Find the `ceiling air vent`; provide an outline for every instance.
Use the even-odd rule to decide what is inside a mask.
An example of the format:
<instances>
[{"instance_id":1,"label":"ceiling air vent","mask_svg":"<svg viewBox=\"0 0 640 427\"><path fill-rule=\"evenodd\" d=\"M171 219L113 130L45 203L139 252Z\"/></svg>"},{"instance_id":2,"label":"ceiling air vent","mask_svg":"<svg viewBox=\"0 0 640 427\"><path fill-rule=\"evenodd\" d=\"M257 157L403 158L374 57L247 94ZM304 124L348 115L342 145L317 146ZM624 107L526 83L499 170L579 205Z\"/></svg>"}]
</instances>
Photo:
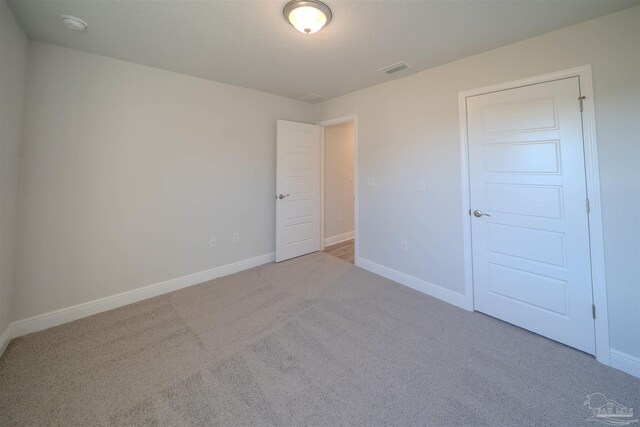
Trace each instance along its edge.
<instances>
[{"instance_id":1,"label":"ceiling air vent","mask_svg":"<svg viewBox=\"0 0 640 427\"><path fill-rule=\"evenodd\" d=\"M300 100L313 103L323 98L323 96L315 93L310 93L308 94L303 96L299 98Z\"/></svg>"},{"instance_id":2,"label":"ceiling air vent","mask_svg":"<svg viewBox=\"0 0 640 427\"><path fill-rule=\"evenodd\" d=\"M409 68L409 65L404 62L399 62L382 68L379 70L389 75Z\"/></svg>"}]
</instances>

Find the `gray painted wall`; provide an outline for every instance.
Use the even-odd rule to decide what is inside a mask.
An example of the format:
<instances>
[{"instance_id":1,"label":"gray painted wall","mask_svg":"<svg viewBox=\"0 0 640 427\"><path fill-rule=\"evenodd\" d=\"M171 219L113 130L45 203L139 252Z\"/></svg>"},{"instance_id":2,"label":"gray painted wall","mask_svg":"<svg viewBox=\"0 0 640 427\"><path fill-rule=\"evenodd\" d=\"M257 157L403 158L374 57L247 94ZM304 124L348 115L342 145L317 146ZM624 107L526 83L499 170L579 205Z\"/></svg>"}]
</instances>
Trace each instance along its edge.
<instances>
[{"instance_id":1,"label":"gray painted wall","mask_svg":"<svg viewBox=\"0 0 640 427\"><path fill-rule=\"evenodd\" d=\"M12 311L12 298L15 285L14 271L17 209L17 197L19 169L19 154L22 135L23 105L28 43L27 37L17 23L6 2L2 0L0 4L0 336L4 332L13 318Z\"/></svg>"},{"instance_id":2,"label":"gray painted wall","mask_svg":"<svg viewBox=\"0 0 640 427\"><path fill-rule=\"evenodd\" d=\"M30 44L25 117L24 152L20 165L17 283L11 319L20 319L274 251L275 120L282 119L310 122L359 114L360 256L457 292L464 292L457 92L469 89L586 64L593 65L604 220L611 342L617 350L640 358L640 48L640 6L337 98L314 106L292 100L35 42ZM3 271L0 276L0 332L6 326L11 288L12 246L20 114L20 98L26 41L2 2L2 49L13 49L18 62L2 63L2 190L1 222ZM403 255L398 248L402 239L409 241L409 252ZM230 244L232 231L241 232L240 244ZM417 192L418 180L426 180L427 192ZM217 237L219 244L211 250L208 237ZM367 187L368 177L375 177L376 187Z\"/></svg>"},{"instance_id":3,"label":"gray painted wall","mask_svg":"<svg viewBox=\"0 0 640 427\"><path fill-rule=\"evenodd\" d=\"M27 85L24 148L22 163L18 260L18 283L15 319L24 318L273 252L275 243L275 146L277 118L313 123L316 107L299 101L36 42L30 42ZM240 243L232 243L232 232L240 232ZM209 237L217 237L217 246L209 248Z\"/></svg>"},{"instance_id":4,"label":"gray painted wall","mask_svg":"<svg viewBox=\"0 0 640 427\"><path fill-rule=\"evenodd\" d=\"M640 357L640 96L640 6L510 45L321 103L319 119L324 120L354 114L358 115L358 140L360 256L377 263L460 293L464 293L462 215L459 137L458 92L471 89L588 64L593 66L607 273L611 347L622 352ZM409 241L409 252L404 254L399 251L401 238ZM416 192L419 179L426 179L427 193ZM376 179L376 188L366 186L369 177Z\"/></svg>"},{"instance_id":5,"label":"gray painted wall","mask_svg":"<svg viewBox=\"0 0 640 427\"><path fill-rule=\"evenodd\" d=\"M330 238L354 231L354 126L352 122L326 127L324 136L325 146L325 176L324 180L325 208L325 233L324 238Z\"/></svg>"}]
</instances>

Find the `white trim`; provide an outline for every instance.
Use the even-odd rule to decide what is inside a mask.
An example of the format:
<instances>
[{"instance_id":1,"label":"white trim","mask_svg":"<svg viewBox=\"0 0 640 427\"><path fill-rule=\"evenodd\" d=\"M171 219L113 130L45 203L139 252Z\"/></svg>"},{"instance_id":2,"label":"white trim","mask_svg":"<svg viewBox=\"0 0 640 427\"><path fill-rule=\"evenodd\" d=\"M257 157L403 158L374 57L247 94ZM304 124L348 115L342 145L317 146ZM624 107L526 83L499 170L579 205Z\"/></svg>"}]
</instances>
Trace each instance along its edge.
<instances>
[{"instance_id":1,"label":"white trim","mask_svg":"<svg viewBox=\"0 0 640 427\"><path fill-rule=\"evenodd\" d=\"M344 242L355 238L355 234L354 230L349 232L338 235L330 237L324 239L324 246L329 246Z\"/></svg>"},{"instance_id":2,"label":"white trim","mask_svg":"<svg viewBox=\"0 0 640 427\"><path fill-rule=\"evenodd\" d=\"M320 144L320 197L320 236L321 246L320 250L323 251L327 245L325 237L325 168L325 127L320 126L320 133L321 137Z\"/></svg>"},{"instance_id":3,"label":"white trim","mask_svg":"<svg viewBox=\"0 0 640 427\"><path fill-rule=\"evenodd\" d=\"M321 241L324 242L324 225L325 220L324 215L324 129L326 127L349 122L352 122L354 126L354 237L355 241L354 252L355 259L357 263L359 252L359 229L358 225L359 209L358 171L358 115L351 115L333 119L327 120L315 123L322 127L321 138L321 210Z\"/></svg>"},{"instance_id":4,"label":"white trim","mask_svg":"<svg viewBox=\"0 0 640 427\"><path fill-rule=\"evenodd\" d=\"M269 253L263 255L210 269L140 288L58 310L14 322L8 328L10 338L13 338L39 331L106 311L181 289L212 280L221 277L275 261L275 253ZM7 330L1 339L6 340Z\"/></svg>"},{"instance_id":5,"label":"white trim","mask_svg":"<svg viewBox=\"0 0 640 427\"><path fill-rule=\"evenodd\" d=\"M9 324L5 330L0 337L0 357L2 356L12 338L13 338L12 333L12 325L14 324Z\"/></svg>"},{"instance_id":6,"label":"white trim","mask_svg":"<svg viewBox=\"0 0 640 427\"><path fill-rule=\"evenodd\" d=\"M463 256L465 291L465 309L469 311L474 311L473 265L471 239L471 219L469 214L470 208L469 166L468 161L467 136L467 125L466 92L459 92L459 115L460 137L460 152L462 199L462 226L464 239L463 244L464 256Z\"/></svg>"},{"instance_id":7,"label":"white trim","mask_svg":"<svg viewBox=\"0 0 640 427\"><path fill-rule=\"evenodd\" d=\"M591 265L593 300L596 307L595 332L596 342L596 359L602 363L610 365L610 348L606 278L604 236L602 217L601 195L596 130L595 106L593 92L593 84L591 66L589 65L581 68L579 74L581 95L586 97L583 101L583 112L582 112L587 194L590 203L589 224L589 233L591 249Z\"/></svg>"},{"instance_id":8,"label":"white trim","mask_svg":"<svg viewBox=\"0 0 640 427\"><path fill-rule=\"evenodd\" d=\"M611 367L615 368L634 376L640 378L640 358L619 351L611 348L610 355Z\"/></svg>"},{"instance_id":9,"label":"white trim","mask_svg":"<svg viewBox=\"0 0 640 427\"><path fill-rule=\"evenodd\" d=\"M458 307L466 309L466 297L464 295L443 287L423 280L407 274L376 263L367 259L361 258L357 258L357 264L359 267L408 287Z\"/></svg>"},{"instance_id":10,"label":"white trim","mask_svg":"<svg viewBox=\"0 0 640 427\"><path fill-rule=\"evenodd\" d=\"M581 95L585 96L582 115L585 158L585 168L587 187L587 196L590 202L589 226L592 273L593 300L597 310L595 325L596 357L598 361L606 365L610 365L608 310L606 292L605 262L598 159L592 75L590 64L570 69L461 92L459 94L460 139L462 188L462 212L464 239L464 256L466 303L467 307L473 308L473 292L471 232L468 212L470 208L470 191L469 187L466 98L472 96L573 77L579 77Z\"/></svg>"}]
</instances>

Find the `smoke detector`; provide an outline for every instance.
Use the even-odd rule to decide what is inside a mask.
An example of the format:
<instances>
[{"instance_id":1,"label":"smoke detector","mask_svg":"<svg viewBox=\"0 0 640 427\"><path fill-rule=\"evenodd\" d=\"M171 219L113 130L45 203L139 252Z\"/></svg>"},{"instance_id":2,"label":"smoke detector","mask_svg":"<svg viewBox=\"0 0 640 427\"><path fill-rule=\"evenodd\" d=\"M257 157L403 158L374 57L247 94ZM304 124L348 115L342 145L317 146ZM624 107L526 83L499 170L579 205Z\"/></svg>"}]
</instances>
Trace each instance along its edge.
<instances>
[{"instance_id":1,"label":"smoke detector","mask_svg":"<svg viewBox=\"0 0 640 427\"><path fill-rule=\"evenodd\" d=\"M409 68L408 64L404 62L398 62L382 68L379 71L383 72L389 75Z\"/></svg>"},{"instance_id":2,"label":"smoke detector","mask_svg":"<svg viewBox=\"0 0 640 427\"><path fill-rule=\"evenodd\" d=\"M86 22L79 18L73 16L67 15L61 15L60 18L65 26L66 28L77 31L84 31L88 26Z\"/></svg>"}]
</instances>

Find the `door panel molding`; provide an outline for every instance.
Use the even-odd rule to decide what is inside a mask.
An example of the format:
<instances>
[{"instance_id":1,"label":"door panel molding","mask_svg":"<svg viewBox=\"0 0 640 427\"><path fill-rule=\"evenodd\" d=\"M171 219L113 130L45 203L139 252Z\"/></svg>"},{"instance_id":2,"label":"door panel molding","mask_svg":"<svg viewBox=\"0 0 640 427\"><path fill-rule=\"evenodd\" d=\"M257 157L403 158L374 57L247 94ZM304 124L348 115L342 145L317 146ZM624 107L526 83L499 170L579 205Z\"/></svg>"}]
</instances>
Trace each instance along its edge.
<instances>
[{"instance_id":1,"label":"door panel molding","mask_svg":"<svg viewBox=\"0 0 640 427\"><path fill-rule=\"evenodd\" d=\"M464 308L470 311L474 310L472 249L471 242L470 192L469 153L467 126L467 98L479 95L575 77L579 79L580 94L583 98L582 125L584 149L587 196L590 204L589 223L590 252L593 299L597 314L595 322L596 359L607 366L611 364L608 324L608 308L606 294L606 282L600 184L598 160L592 74L590 65L583 66L465 91L459 93L459 114L461 163L462 209L461 214L464 238L465 302ZM579 108L579 103L576 99L576 108Z\"/></svg>"},{"instance_id":2,"label":"door panel molding","mask_svg":"<svg viewBox=\"0 0 640 427\"><path fill-rule=\"evenodd\" d=\"M320 126L283 120L277 120L276 166L276 244L275 257L278 262L320 250Z\"/></svg>"}]
</instances>

